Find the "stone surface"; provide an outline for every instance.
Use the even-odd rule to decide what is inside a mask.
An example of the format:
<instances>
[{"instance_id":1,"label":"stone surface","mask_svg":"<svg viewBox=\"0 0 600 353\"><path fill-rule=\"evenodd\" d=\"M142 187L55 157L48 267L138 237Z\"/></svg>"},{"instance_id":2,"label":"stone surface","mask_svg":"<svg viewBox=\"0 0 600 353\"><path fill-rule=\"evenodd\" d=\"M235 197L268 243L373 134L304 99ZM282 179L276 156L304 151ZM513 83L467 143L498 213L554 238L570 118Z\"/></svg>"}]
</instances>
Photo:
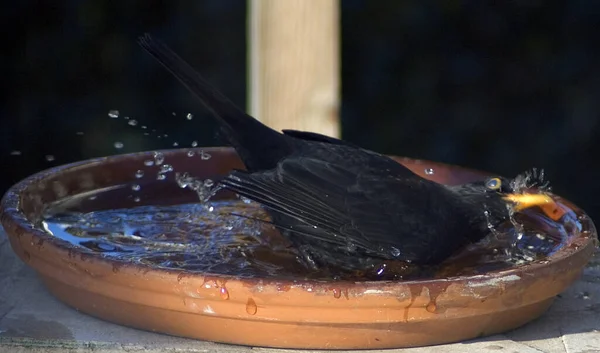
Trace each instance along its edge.
<instances>
[{"instance_id":1,"label":"stone surface","mask_svg":"<svg viewBox=\"0 0 600 353\"><path fill-rule=\"evenodd\" d=\"M0 227L0 352L14 353L27 352L47 353L96 352L138 352L163 353L176 352L180 353L195 352L244 352L253 351L263 353L285 352L289 350L244 347L192 340L137 330L102 321L78 312L61 303L49 294L31 269L23 264L13 253L2 229ZM549 311L536 321L509 333L466 342L432 347L392 350L409 353L426 353L430 352L449 353L475 352L488 353L540 353L583 353L600 352L600 264L594 259L580 280L559 297Z\"/></svg>"}]
</instances>

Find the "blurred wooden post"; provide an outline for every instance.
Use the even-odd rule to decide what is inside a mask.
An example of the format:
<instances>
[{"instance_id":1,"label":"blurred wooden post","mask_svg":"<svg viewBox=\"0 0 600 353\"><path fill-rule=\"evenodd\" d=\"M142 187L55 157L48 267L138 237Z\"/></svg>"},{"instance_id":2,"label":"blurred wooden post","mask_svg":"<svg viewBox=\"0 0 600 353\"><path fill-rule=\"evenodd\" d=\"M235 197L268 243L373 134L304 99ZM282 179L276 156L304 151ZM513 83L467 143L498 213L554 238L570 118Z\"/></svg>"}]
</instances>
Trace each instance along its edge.
<instances>
[{"instance_id":1,"label":"blurred wooden post","mask_svg":"<svg viewBox=\"0 0 600 353\"><path fill-rule=\"evenodd\" d=\"M249 104L251 114L255 117L276 130L291 129L311 131L335 137L340 136L340 126L338 117L340 60L339 0L249 0L249 60L250 64L249 77Z\"/></svg>"}]
</instances>

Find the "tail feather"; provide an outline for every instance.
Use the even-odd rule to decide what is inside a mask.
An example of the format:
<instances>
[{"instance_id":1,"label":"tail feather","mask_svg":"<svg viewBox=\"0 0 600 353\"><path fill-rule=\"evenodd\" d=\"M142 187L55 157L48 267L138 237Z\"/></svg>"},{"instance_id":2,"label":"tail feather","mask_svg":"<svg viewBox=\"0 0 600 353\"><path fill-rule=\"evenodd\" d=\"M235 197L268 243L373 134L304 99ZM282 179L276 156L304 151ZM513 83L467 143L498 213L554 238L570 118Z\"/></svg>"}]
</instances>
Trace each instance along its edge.
<instances>
[{"instance_id":1,"label":"tail feather","mask_svg":"<svg viewBox=\"0 0 600 353\"><path fill-rule=\"evenodd\" d=\"M184 60L175 53L165 44L152 38L148 33L138 39L139 45L144 49L170 72L203 103L216 119L228 140L234 147L246 165L248 169L271 169L281 157L288 153L286 144L282 144L283 135L273 130L241 110L209 83ZM261 155L260 160L255 160L257 155ZM277 150L276 155L271 155Z\"/></svg>"}]
</instances>

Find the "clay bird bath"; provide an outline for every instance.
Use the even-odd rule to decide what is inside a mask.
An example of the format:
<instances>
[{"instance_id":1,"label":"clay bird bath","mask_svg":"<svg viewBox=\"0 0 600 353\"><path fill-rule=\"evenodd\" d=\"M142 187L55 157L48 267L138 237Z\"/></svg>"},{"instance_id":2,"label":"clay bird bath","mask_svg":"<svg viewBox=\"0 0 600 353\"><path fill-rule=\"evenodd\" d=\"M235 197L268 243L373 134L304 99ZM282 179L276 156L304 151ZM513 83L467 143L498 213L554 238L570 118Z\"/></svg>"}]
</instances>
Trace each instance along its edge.
<instances>
[{"instance_id":1,"label":"clay bird bath","mask_svg":"<svg viewBox=\"0 0 600 353\"><path fill-rule=\"evenodd\" d=\"M104 256L101 252L91 252L53 236L38 226L48 205L60 200L104 190L103 195L78 205L80 211L129 208L145 205L169 205L197 202L196 194L179 187L170 174L162 181L156 181L157 166L144 166L144 161L153 158L150 152L95 159L54 168L27 178L10 189L2 200L2 222L15 253L37 272L48 289L53 295L79 311L116 323L146 330L211 341L257 346L316 349L378 349L440 344L489 335L516 328L540 316L551 304L554 298L576 280L593 253L596 236L594 225L586 216L580 217L581 229L573 229L564 246L544 260L486 273L434 279L398 281L333 281L245 277L155 267ZM212 178L242 166L235 152L228 148L203 149L213 157L198 163L190 163L187 150L164 151L165 161L177 171L184 171L200 178ZM456 184L480 179L486 174L458 167L403 158L395 159L421 176L441 183ZM132 197L131 189L118 186L141 183L140 198ZM564 199L558 201L580 215L584 215L577 207ZM146 169L144 176L133 177L139 169Z\"/></svg>"}]
</instances>

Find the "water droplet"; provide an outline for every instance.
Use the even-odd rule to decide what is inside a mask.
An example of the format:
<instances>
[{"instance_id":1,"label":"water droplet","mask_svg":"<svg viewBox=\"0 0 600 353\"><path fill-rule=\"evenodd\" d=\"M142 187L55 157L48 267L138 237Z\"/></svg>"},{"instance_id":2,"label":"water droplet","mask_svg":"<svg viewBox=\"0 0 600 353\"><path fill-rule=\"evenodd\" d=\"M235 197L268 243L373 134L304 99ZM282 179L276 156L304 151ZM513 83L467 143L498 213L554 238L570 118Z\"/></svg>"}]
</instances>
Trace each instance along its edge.
<instances>
[{"instance_id":1,"label":"water droplet","mask_svg":"<svg viewBox=\"0 0 600 353\"><path fill-rule=\"evenodd\" d=\"M163 153L159 152L155 152L153 153L154 159L154 161L156 165L161 165L164 161L164 157Z\"/></svg>"},{"instance_id":2,"label":"water droplet","mask_svg":"<svg viewBox=\"0 0 600 353\"><path fill-rule=\"evenodd\" d=\"M585 292L578 293L577 298L579 298L585 300L589 300L590 298L590 293L586 291L583 291Z\"/></svg>"},{"instance_id":3,"label":"water droplet","mask_svg":"<svg viewBox=\"0 0 600 353\"><path fill-rule=\"evenodd\" d=\"M166 138L170 136L167 134L162 135Z\"/></svg>"},{"instance_id":4,"label":"water droplet","mask_svg":"<svg viewBox=\"0 0 600 353\"><path fill-rule=\"evenodd\" d=\"M114 141L114 146L116 149L120 149L124 147L124 144L122 142L118 141L116 141L115 143Z\"/></svg>"},{"instance_id":5,"label":"water droplet","mask_svg":"<svg viewBox=\"0 0 600 353\"><path fill-rule=\"evenodd\" d=\"M173 171L173 167L169 164L163 164L160 169L159 173L166 173L171 172Z\"/></svg>"},{"instance_id":6,"label":"water droplet","mask_svg":"<svg viewBox=\"0 0 600 353\"><path fill-rule=\"evenodd\" d=\"M128 121L128 125L133 126L135 126L139 123L134 119Z\"/></svg>"},{"instance_id":7,"label":"water droplet","mask_svg":"<svg viewBox=\"0 0 600 353\"><path fill-rule=\"evenodd\" d=\"M152 166L154 165L154 161L150 160L145 160L144 163L145 166Z\"/></svg>"},{"instance_id":8,"label":"water droplet","mask_svg":"<svg viewBox=\"0 0 600 353\"><path fill-rule=\"evenodd\" d=\"M173 145L175 147L179 146L178 142L174 142Z\"/></svg>"},{"instance_id":9,"label":"water droplet","mask_svg":"<svg viewBox=\"0 0 600 353\"><path fill-rule=\"evenodd\" d=\"M159 173L158 175L157 173L157 180L164 180L166 179L166 175L164 174Z\"/></svg>"},{"instance_id":10,"label":"water droplet","mask_svg":"<svg viewBox=\"0 0 600 353\"><path fill-rule=\"evenodd\" d=\"M427 168L424 170L425 174L429 175L433 175L434 173L434 169L432 168Z\"/></svg>"},{"instance_id":11,"label":"water droplet","mask_svg":"<svg viewBox=\"0 0 600 353\"><path fill-rule=\"evenodd\" d=\"M138 179L143 177L144 175L144 171L142 170L137 170L135 174L135 178L139 178Z\"/></svg>"},{"instance_id":12,"label":"water droplet","mask_svg":"<svg viewBox=\"0 0 600 353\"><path fill-rule=\"evenodd\" d=\"M187 156L189 157L193 157L195 154L195 152L191 150L187 152Z\"/></svg>"},{"instance_id":13,"label":"water droplet","mask_svg":"<svg viewBox=\"0 0 600 353\"><path fill-rule=\"evenodd\" d=\"M119 111L117 110L111 110L108 112L108 116L111 118L115 119L119 117Z\"/></svg>"},{"instance_id":14,"label":"water droplet","mask_svg":"<svg viewBox=\"0 0 600 353\"><path fill-rule=\"evenodd\" d=\"M203 151L202 150L200 155L202 160L209 160L211 157L211 155Z\"/></svg>"},{"instance_id":15,"label":"water droplet","mask_svg":"<svg viewBox=\"0 0 600 353\"><path fill-rule=\"evenodd\" d=\"M435 302L432 301L426 306L426 310L431 313L435 313L437 309Z\"/></svg>"},{"instance_id":16,"label":"water droplet","mask_svg":"<svg viewBox=\"0 0 600 353\"><path fill-rule=\"evenodd\" d=\"M171 113L173 114L171 115L176 116L176 113L174 112Z\"/></svg>"},{"instance_id":17,"label":"water droplet","mask_svg":"<svg viewBox=\"0 0 600 353\"><path fill-rule=\"evenodd\" d=\"M131 119L127 116L124 116L125 121L126 120L127 120Z\"/></svg>"},{"instance_id":18,"label":"water droplet","mask_svg":"<svg viewBox=\"0 0 600 353\"><path fill-rule=\"evenodd\" d=\"M22 151L14 150L10 152L10 155L15 156L19 156L23 153L20 152Z\"/></svg>"},{"instance_id":19,"label":"water droplet","mask_svg":"<svg viewBox=\"0 0 600 353\"><path fill-rule=\"evenodd\" d=\"M220 297L224 300L228 300L229 298L229 294L225 286L223 284L220 289Z\"/></svg>"},{"instance_id":20,"label":"water droplet","mask_svg":"<svg viewBox=\"0 0 600 353\"><path fill-rule=\"evenodd\" d=\"M189 113L188 112L186 116L187 120L192 120L193 118L193 114Z\"/></svg>"},{"instance_id":21,"label":"water droplet","mask_svg":"<svg viewBox=\"0 0 600 353\"><path fill-rule=\"evenodd\" d=\"M255 315L257 312L257 305L253 299L251 298L249 298L246 305L246 312L250 315Z\"/></svg>"},{"instance_id":22,"label":"water droplet","mask_svg":"<svg viewBox=\"0 0 600 353\"><path fill-rule=\"evenodd\" d=\"M133 184L131 187L131 188L133 191L137 191L141 190L141 186L138 184Z\"/></svg>"},{"instance_id":23,"label":"water droplet","mask_svg":"<svg viewBox=\"0 0 600 353\"><path fill-rule=\"evenodd\" d=\"M76 135L81 136L85 135L84 134L84 132L83 131L80 131L76 132Z\"/></svg>"},{"instance_id":24,"label":"water droplet","mask_svg":"<svg viewBox=\"0 0 600 353\"><path fill-rule=\"evenodd\" d=\"M401 251L398 249L394 247L391 247L391 253L393 257L399 257L401 255Z\"/></svg>"},{"instance_id":25,"label":"water droplet","mask_svg":"<svg viewBox=\"0 0 600 353\"><path fill-rule=\"evenodd\" d=\"M55 160L55 157L52 155L46 155L45 157L46 161L51 162Z\"/></svg>"},{"instance_id":26,"label":"water droplet","mask_svg":"<svg viewBox=\"0 0 600 353\"><path fill-rule=\"evenodd\" d=\"M341 290L338 288L334 288L332 289L334 298L339 299L341 296Z\"/></svg>"},{"instance_id":27,"label":"water droplet","mask_svg":"<svg viewBox=\"0 0 600 353\"><path fill-rule=\"evenodd\" d=\"M384 263L384 265L383 263L379 269L378 268L377 275L382 275L384 272L387 266L388 265Z\"/></svg>"},{"instance_id":28,"label":"water droplet","mask_svg":"<svg viewBox=\"0 0 600 353\"><path fill-rule=\"evenodd\" d=\"M198 142L196 141L192 141L191 146L192 147L197 147L198 146Z\"/></svg>"},{"instance_id":29,"label":"water droplet","mask_svg":"<svg viewBox=\"0 0 600 353\"><path fill-rule=\"evenodd\" d=\"M211 205L208 209L209 212L213 212L214 211L214 207L212 206Z\"/></svg>"},{"instance_id":30,"label":"water droplet","mask_svg":"<svg viewBox=\"0 0 600 353\"><path fill-rule=\"evenodd\" d=\"M150 134L146 132L142 134L145 136L149 136Z\"/></svg>"},{"instance_id":31,"label":"water droplet","mask_svg":"<svg viewBox=\"0 0 600 353\"><path fill-rule=\"evenodd\" d=\"M143 125L142 124L141 129L147 129L147 126Z\"/></svg>"},{"instance_id":32,"label":"water droplet","mask_svg":"<svg viewBox=\"0 0 600 353\"><path fill-rule=\"evenodd\" d=\"M211 187L214 185L214 181L210 179L206 179L204 182L204 187L210 188Z\"/></svg>"},{"instance_id":33,"label":"water droplet","mask_svg":"<svg viewBox=\"0 0 600 353\"><path fill-rule=\"evenodd\" d=\"M134 196L133 201L137 203L140 202L141 198L140 200L140 197L135 197Z\"/></svg>"}]
</instances>

